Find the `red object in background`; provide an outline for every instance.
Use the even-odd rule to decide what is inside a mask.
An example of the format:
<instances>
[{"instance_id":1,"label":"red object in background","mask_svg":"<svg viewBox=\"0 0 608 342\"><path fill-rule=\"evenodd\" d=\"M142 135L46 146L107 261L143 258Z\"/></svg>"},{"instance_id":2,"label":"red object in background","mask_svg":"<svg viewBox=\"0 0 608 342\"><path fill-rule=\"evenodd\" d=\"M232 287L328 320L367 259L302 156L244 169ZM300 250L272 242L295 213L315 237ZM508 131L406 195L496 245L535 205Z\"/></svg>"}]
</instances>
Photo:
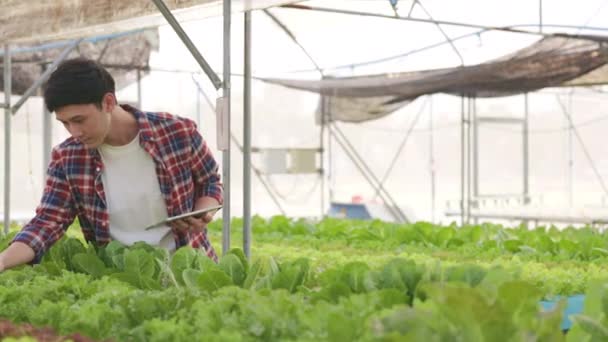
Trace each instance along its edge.
<instances>
[{"instance_id":1,"label":"red object in background","mask_svg":"<svg viewBox=\"0 0 608 342\"><path fill-rule=\"evenodd\" d=\"M354 195L356 196L352 196L351 201L353 203L363 203L363 197L360 195Z\"/></svg>"}]
</instances>

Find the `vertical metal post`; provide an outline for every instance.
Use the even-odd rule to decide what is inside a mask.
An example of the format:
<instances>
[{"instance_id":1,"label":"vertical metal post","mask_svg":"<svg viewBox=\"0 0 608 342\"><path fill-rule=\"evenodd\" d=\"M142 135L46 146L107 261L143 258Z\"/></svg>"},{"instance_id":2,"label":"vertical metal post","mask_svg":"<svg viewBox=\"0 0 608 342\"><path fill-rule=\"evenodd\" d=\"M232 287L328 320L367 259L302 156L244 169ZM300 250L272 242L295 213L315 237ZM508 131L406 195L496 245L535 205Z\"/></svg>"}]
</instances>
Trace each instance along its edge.
<instances>
[{"instance_id":1,"label":"vertical metal post","mask_svg":"<svg viewBox=\"0 0 608 342\"><path fill-rule=\"evenodd\" d=\"M4 166L5 170L4 175L4 235L8 234L10 225L10 205L11 165L11 98L12 90L11 59L10 48L9 44L5 44L4 49L5 49L4 60L4 72L5 114L5 122L4 120L5 134L4 144L5 152L5 161Z\"/></svg>"},{"instance_id":2,"label":"vertical metal post","mask_svg":"<svg viewBox=\"0 0 608 342\"><path fill-rule=\"evenodd\" d=\"M472 133L471 130L471 124L472 110L474 98L469 96L467 101L467 105L466 132L466 151L467 161L466 165L467 181L467 199L466 204L467 210L466 223L470 224L471 209L472 199L471 193L472 187L472 169L471 165L472 161L471 154L471 147L472 149L471 138Z\"/></svg>"},{"instance_id":3,"label":"vertical metal post","mask_svg":"<svg viewBox=\"0 0 608 342\"><path fill-rule=\"evenodd\" d=\"M434 223L435 221L435 207L436 195L435 172L434 147L434 139L433 106L433 95L429 95L430 99L429 128L429 137L430 159L430 167L431 189L431 222Z\"/></svg>"},{"instance_id":4,"label":"vertical metal post","mask_svg":"<svg viewBox=\"0 0 608 342\"><path fill-rule=\"evenodd\" d=\"M476 199L479 195L479 143L478 145L479 137L479 126L477 118L477 113L476 102L474 103L473 120L473 163L474 169L473 176L474 174L473 190L473 194Z\"/></svg>"},{"instance_id":5,"label":"vertical metal post","mask_svg":"<svg viewBox=\"0 0 608 342\"><path fill-rule=\"evenodd\" d=\"M461 171L460 169L461 177L461 193L460 200L461 222L461 226L465 225L464 224L465 210L464 204L465 198L465 96L463 93L461 96L461 135L460 139L461 155Z\"/></svg>"},{"instance_id":6,"label":"vertical metal post","mask_svg":"<svg viewBox=\"0 0 608 342\"><path fill-rule=\"evenodd\" d=\"M200 127L201 127L201 97L199 89L197 87L196 92L196 118L197 126Z\"/></svg>"},{"instance_id":7,"label":"vertical metal post","mask_svg":"<svg viewBox=\"0 0 608 342\"><path fill-rule=\"evenodd\" d=\"M572 117L573 112L569 107L569 117L567 117L568 131L567 130L568 138L567 144L568 148L567 155L568 161L567 169L568 171L568 204L572 208L574 200L573 196L574 170L574 152L573 148L574 144L574 129ZM571 108L571 96L568 103Z\"/></svg>"},{"instance_id":8,"label":"vertical metal post","mask_svg":"<svg viewBox=\"0 0 608 342\"><path fill-rule=\"evenodd\" d=\"M42 159L42 183L44 187L46 180L46 171L50 162L52 146L52 119L51 114L48 110L43 100L42 106L43 108L42 112L43 118L43 130ZM46 67L42 65L43 73Z\"/></svg>"},{"instance_id":9,"label":"vertical metal post","mask_svg":"<svg viewBox=\"0 0 608 342\"><path fill-rule=\"evenodd\" d=\"M196 125L201 128L201 90L199 90L198 85L195 80L196 90L195 88L196 94ZM194 73L193 73L189 75L194 81ZM214 110L215 112L215 108L211 108Z\"/></svg>"},{"instance_id":10,"label":"vertical metal post","mask_svg":"<svg viewBox=\"0 0 608 342\"><path fill-rule=\"evenodd\" d=\"M141 70L139 67L137 70L137 105L139 110L142 110L142 94L141 75Z\"/></svg>"},{"instance_id":11,"label":"vertical metal post","mask_svg":"<svg viewBox=\"0 0 608 342\"><path fill-rule=\"evenodd\" d=\"M327 143L328 149L328 167L327 178L328 182L329 202L330 207L334 199L334 191L333 180L335 176L333 173L333 156L332 149L333 151L332 136L332 132L330 128L328 131L328 139ZM331 97L327 96L324 101L325 107L325 124L330 125L332 120L331 117L331 105L330 101Z\"/></svg>"},{"instance_id":12,"label":"vertical metal post","mask_svg":"<svg viewBox=\"0 0 608 342\"><path fill-rule=\"evenodd\" d=\"M324 140L325 129L326 111L325 106L324 95L320 95L320 103L321 107L320 120L320 173L321 180L320 191L321 208L320 217L322 220L325 216L325 164L324 160L325 156L325 138Z\"/></svg>"},{"instance_id":13,"label":"vertical metal post","mask_svg":"<svg viewBox=\"0 0 608 342\"><path fill-rule=\"evenodd\" d=\"M222 85L226 117L225 124L230 132L231 100L230 92L231 86L230 78L231 76L231 0L223 0L223 81ZM223 211L222 254L225 255L230 249L230 223L231 218L230 207L231 202L230 189L230 161L231 156L230 149L230 143L223 153L222 159L223 166L224 202Z\"/></svg>"},{"instance_id":14,"label":"vertical metal post","mask_svg":"<svg viewBox=\"0 0 608 342\"><path fill-rule=\"evenodd\" d=\"M543 31L543 1L541 0L539 0L539 32L542 33Z\"/></svg>"},{"instance_id":15,"label":"vertical metal post","mask_svg":"<svg viewBox=\"0 0 608 342\"><path fill-rule=\"evenodd\" d=\"M251 225L251 79L252 75L251 64L251 12L247 10L244 14L244 106L244 126L243 130L244 134L243 145L243 207L243 247L246 257L250 259Z\"/></svg>"},{"instance_id":16,"label":"vertical metal post","mask_svg":"<svg viewBox=\"0 0 608 342\"><path fill-rule=\"evenodd\" d=\"M473 156L473 168L472 172L473 176L473 198L475 202L475 208L479 208L479 199L478 201L479 193L479 143L478 145L479 137L478 126L477 113L476 98L474 98L473 103L472 122L471 122L473 130L473 140L472 144ZM474 217L474 224L478 224L478 219Z\"/></svg>"},{"instance_id":17,"label":"vertical metal post","mask_svg":"<svg viewBox=\"0 0 608 342\"><path fill-rule=\"evenodd\" d=\"M52 125L51 114L47 109L45 104L43 104L43 139L42 154L43 158L42 163L42 176L43 184L45 184L46 178L46 171L50 162L52 146Z\"/></svg>"},{"instance_id":18,"label":"vertical metal post","mask_svg":"<svg viewBox=\"0 0 608 342\"><path fill-rule=\"evenodd\" d=\"M522 133L523 149L523 202L525 206L530 202L529 191L529 108L528 93L524 93L525 105L525 109L523 125Z\"/></svg>"}]
</instances>

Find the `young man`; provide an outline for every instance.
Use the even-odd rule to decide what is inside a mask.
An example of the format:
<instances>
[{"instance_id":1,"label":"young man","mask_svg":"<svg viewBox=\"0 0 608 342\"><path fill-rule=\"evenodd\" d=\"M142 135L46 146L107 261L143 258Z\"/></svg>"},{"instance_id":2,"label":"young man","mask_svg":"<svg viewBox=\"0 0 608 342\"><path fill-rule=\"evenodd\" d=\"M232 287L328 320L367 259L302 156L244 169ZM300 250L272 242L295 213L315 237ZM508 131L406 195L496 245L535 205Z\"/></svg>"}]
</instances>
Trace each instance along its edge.
<instances>
[{"instance_id":1,"label":"young man","mask_svg":"<svg viewBox=\"0 0 608 342\"><path fill-rule=\"evenodd\" d=\"M193 121L164 113L143 112L130 106L117 104L114 80L108 72L94 61L79 58L65 61L51 75L45 87L44 98L47 107L72 135L53 150L46 183L41 202L36 211L36 215L16 236L9 247L0 256L0 271L26 263L39 262L43 254L59 239L77 215L86 240L103 246L113 239L128 245L141 241L172 250L187 245L204 249L209 258L218 259L207 237L206 226L212 219L213 214L209 213L199 219L192 217L175 222L168 226L146 230L144 228L168 217L220 204L222 200L222 189L217 164Z\"/></svg>"}]
</instances>

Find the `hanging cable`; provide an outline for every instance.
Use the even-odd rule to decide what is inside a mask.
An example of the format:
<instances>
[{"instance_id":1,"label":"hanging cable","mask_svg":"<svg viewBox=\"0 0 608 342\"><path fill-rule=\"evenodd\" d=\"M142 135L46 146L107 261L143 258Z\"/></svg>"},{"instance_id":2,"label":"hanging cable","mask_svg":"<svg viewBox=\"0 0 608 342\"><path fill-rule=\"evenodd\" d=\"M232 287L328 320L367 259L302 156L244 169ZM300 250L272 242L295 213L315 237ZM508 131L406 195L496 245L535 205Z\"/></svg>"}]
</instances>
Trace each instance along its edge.
<instances>
[{"instance_id":1,"label":"hanging cable","mask_svg":"<svg viewBox=\"0 0 608 342\"><path fill-rule=\"evenodd\" d=\"M357 63L337 65L322 68L326 70L355 69L356 68L379 64L405 58L420 52L443 46L449 42L445 40L394 55ZM484 28L471 33L464 34L451 39L452 42L454 42L474 36L479 36L484 33L493 31L493 28L490 27ZM563 25L544 25L545 28L568 29L577 29L581 26ZM520 25L515 25L504 27L506 29L513 29L515 33L519 32L515 28L535 27L539 24L524 24ZM608 28L604 27L597 27L585 26L584 29L589 30L604 32L608 31ZM315 69L297 69L293 70L287 71L284 73L300 73L317 71ZM536 32L528 32L531 34L540 35ZM544 36L548 36L552 34L544 34Z\"/></svg>"},{"instance_id":2,"label":"hanging cable","mask_svg":"<svg viewBox=\"0 0 608 342\"><path fill-rule=\"evenodd\" d=\"M462 66L464 66L464 60L461 54L457 48L456 47L453 40L450 38L440 25L440 24L436 22L434 18L431 16L430 12L426 10L426 8L422 5L421 0L415 0L415 4L417 4L434 23L435 21L435 25L446 40L450 45L460 60L461 67Z\"/></svg>"},{"instance_id":3,"label":"hanging cable","mask_svg":"<svg viewBox=\"0 0 608 342\"><path fill-rule=\"evenodd\" d=\"M282 29L303 52L314 66L317 71L323 76L323 71L309 53L297 39L291 30L288 29L286 25L281 22L278 18L267 9L262 11L269 17L270 17L273 22Z\"/></svg>"},{"instance_id":4,"label":"hanging cable","mask_svg":"<svg viewBox=\"0 0 608 342\"><path fill-rule=\"evenodd\" d=\"M580 26L576 32L576 34L579 34L582 30L586 28L589 23L597 16L608 3L608 1L605 0L593 13L585 22L582 26Z\"/></svg>"},{"instance_id":5,"label":"hanging cable","mask_svg":"<svg viewBox=\"0 0 608 342\"><path fill-rule=\"evenodd\" d=\"M374 197L375 200L379 195L380 189L384 184L388 178L393 169L405 146L411 135L413 129L416 125L420 117L421 117L428 102L429 97L426 97L419 110L419 111L410 126L403 140L399 146L389 166L385 172L381 180L380 181L379 186L376 190Z\"/></svg>"},{"instance_id":6,"label":"hanging cable","mask_svg":"<svg viewBox=\"0 0 608 342\"><path fill-rule=\"evenodd\" d=\"M570 124L573 131L582 148L584 153L590 164L592 169L596 176L605 194L608 195L608 189L605 184L603 178L599 172L590 154L579 133L577 129L572 126L572 119L570 114L564 104L563 104L559 95L556 95L556 98L561 108L564 115Z\"/></svg>"}]
</instances>

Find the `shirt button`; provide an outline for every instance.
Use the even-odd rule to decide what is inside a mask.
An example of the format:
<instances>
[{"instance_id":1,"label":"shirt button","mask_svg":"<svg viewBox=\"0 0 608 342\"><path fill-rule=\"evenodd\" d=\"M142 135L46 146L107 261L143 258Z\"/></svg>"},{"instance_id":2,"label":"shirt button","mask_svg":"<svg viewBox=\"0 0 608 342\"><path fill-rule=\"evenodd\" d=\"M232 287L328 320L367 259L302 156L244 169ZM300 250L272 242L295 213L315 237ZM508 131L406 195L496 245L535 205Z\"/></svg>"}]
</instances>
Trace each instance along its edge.
<instances>
[{"instance_id":1,"label":"shirt button","mask_svg":"<svg viewBox=\"0 0 608 342\"><path fill-rule=\"evenodd\" d=\"M100 171L100 167L96 167L96 171L99 172Z\"/></svg>"}]
</instances>

